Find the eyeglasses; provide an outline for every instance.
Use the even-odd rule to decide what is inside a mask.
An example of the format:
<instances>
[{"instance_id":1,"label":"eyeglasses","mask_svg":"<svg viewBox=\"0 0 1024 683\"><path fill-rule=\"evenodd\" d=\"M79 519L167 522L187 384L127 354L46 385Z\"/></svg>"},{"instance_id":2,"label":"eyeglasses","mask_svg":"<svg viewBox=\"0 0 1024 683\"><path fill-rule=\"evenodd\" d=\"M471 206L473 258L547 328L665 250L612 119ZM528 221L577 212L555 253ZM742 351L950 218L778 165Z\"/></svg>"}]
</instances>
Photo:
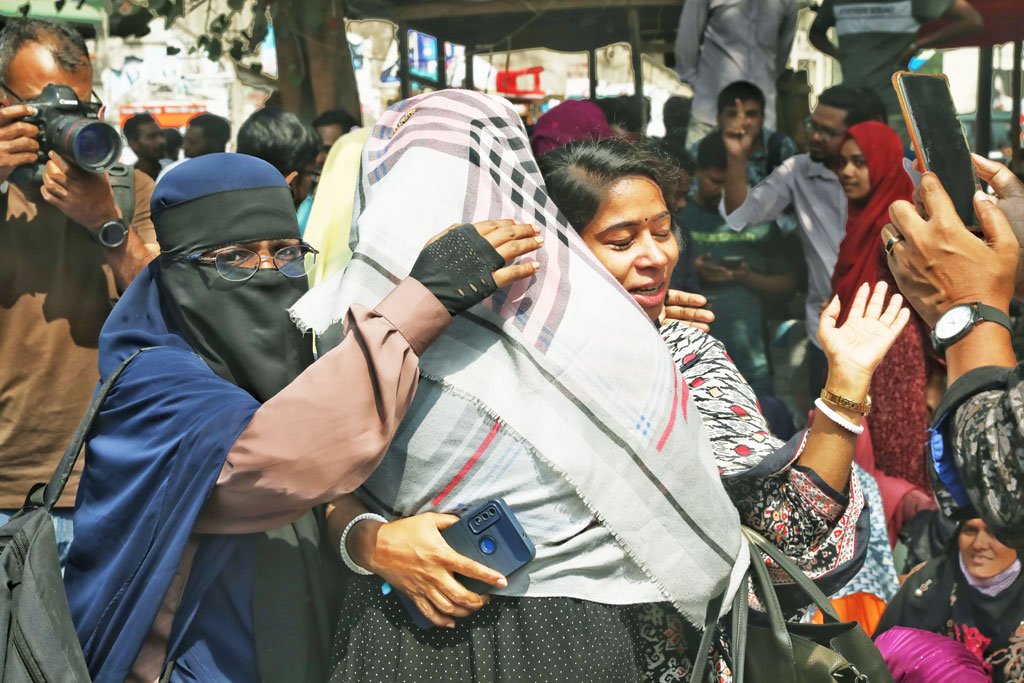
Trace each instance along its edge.
<instances>
[{"instance_id":1,"label":"eyeglasses","mask_svg":"<svg viewBox=\"0 0 1024 683\"><path fill-rule=\"evenodd\" d=\"M817 133L827 140L847 134L845 130L838 131L818 125L810 116L803 121L805 129L809 135L812 134Z\"/></svg>"},{"instance_id":2,"label":"eyeglasses","mask_svg":"<svg viewBox=\"0 0 1024 683\"><path fill-rule=\"evenodd\" d=\"M265 260L270 261L278 272L289 278L304 277L312 268L319 252L308 244L302 243L281 248L272 256L262 255L242 247L229 247L211 254L196 253L184 258L188 262L204 265L215 265L218 273L223 279L234 282L244 282L254 276Z\"/></svg>"},{"instance_id":3,"label":"eyeglasses","mask_svg":"<svg viewBox=\"0 0 1024 683\"><path fill-rule=\"evenodd\" d=\"M85 109L87 114L94 116L99 118L104 106L101 100L94 90L90 90L90 101L82 103ZM28 101L20 96L9 87L4 80L0 80L0 87L12 96L16 101L16 103L24 103Z\"/></svg>"}]
</instances>

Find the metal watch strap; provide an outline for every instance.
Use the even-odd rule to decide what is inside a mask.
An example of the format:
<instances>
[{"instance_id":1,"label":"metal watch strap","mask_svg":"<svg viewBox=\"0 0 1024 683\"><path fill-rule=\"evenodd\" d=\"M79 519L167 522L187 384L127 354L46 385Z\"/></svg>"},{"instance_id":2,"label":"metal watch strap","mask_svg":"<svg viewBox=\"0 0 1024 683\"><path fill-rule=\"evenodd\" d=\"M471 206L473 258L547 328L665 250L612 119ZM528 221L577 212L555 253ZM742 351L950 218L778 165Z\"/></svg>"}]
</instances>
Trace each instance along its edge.
<instances>
[{"instance_id":1,"label":"metal watch strap","mask_svg":"<svg viewBox=\"0 0 1024 683\"><path fill-rule=\"evenodd\" d=\"M842 408L859 414L865 416L869 413L871 406L871 400L869 395L864 402L858 402L841 395L826 388L823 388L820 394L820 398L826 402Z\"/></svg>"}]
</instances>

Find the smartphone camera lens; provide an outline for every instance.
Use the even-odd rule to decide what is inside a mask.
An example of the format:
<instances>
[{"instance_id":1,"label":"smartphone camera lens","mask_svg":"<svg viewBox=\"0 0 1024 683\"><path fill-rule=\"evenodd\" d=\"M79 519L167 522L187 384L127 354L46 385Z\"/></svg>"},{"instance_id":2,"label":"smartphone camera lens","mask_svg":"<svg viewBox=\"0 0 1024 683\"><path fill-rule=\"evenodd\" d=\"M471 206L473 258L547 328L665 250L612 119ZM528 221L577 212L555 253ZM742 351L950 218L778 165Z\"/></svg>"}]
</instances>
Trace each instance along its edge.
<instances>
[{"instance_id":1,"label":"smartphone camera lens","mask_svg":"<svg viewBox=\"0 0 1024 683\"><path fill-rule=\"evenodd\" d=\"M496 545L494 540L490 537L484 536L479 542L479 547L482 553L486 555L492 555L496 549Z\"/></svg>"}]
</instances>

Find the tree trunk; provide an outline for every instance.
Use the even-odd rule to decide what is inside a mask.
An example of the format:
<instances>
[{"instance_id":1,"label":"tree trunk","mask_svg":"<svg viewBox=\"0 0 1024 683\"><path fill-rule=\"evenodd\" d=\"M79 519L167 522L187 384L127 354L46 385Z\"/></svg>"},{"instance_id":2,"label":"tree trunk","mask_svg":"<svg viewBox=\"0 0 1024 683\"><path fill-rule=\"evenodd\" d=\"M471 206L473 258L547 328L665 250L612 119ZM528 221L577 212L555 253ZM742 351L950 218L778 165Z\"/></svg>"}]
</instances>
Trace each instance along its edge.
<instances>
[{"instance_id":1,"label":"tree trunk","mask_svg":"<svg viewBox=\"0 0 1024 683\"><path fill-rule=\"evenodd\" d=\"M310 121L318 114L330 109L341 108L361 120L359 97L350 51L346 35L342 0L272 0L270 7L275 34L278 59L278 83L283 107Z\"/></svg>"}]
</instances>

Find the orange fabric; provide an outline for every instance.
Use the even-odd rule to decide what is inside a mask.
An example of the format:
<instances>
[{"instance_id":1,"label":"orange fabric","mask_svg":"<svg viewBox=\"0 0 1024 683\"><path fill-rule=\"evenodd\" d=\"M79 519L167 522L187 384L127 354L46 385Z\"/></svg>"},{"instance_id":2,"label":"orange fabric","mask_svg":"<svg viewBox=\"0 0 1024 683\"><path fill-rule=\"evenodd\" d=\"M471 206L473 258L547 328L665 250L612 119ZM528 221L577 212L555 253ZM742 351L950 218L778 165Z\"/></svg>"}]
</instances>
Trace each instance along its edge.
<instances>
[{"instance_id":1,"label":"orange fabric","mask_svg":"<svg viewBox=\"0 0 1024 683\"><path fill-rule=\"evenodd\" d=\"M874 633L886 607L886 602L874 595L862 592L831 600L831 604L842 621L856 621L870 636ZM813 616L812 623L822 624L823 620L822 613L818 611Z\"/></svg>"}]
</instances>

